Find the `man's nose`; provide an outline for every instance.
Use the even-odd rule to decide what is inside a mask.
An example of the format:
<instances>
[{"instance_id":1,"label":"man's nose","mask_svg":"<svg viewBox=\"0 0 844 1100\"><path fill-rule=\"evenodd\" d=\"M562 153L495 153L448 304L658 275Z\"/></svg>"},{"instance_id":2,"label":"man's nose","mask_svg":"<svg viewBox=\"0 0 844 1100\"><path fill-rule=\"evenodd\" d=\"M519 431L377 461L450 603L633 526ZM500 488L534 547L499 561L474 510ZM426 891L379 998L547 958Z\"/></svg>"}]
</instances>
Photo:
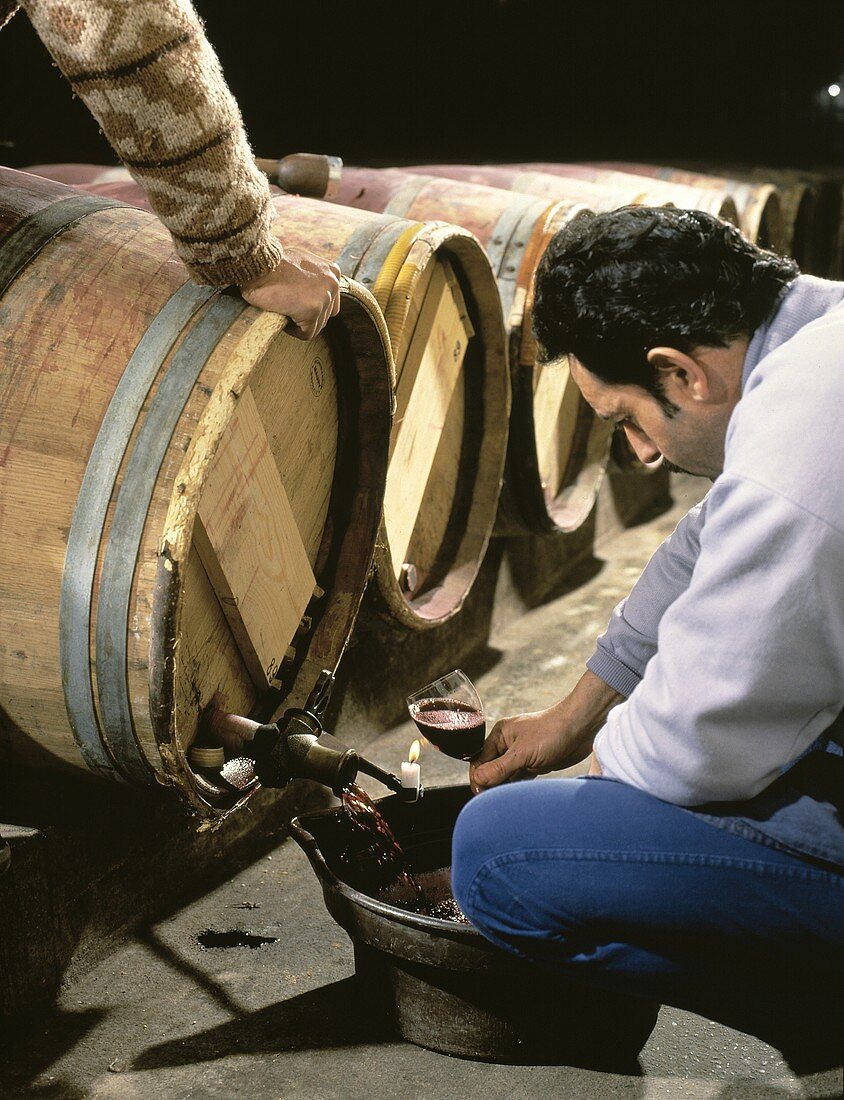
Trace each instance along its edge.
<instances>
[{"instance_id":1,"label":"man's nose","mask_svg":"<svg viewBox=\"0 0 844 1100\"><path fill-rule=\"evenodd\" d=\"M634 426L626 424L623 427L628 440L638 459L643 463L647 464L657 461L661 456L661 452L644 432Z\"/></svg>"}]
</instances>

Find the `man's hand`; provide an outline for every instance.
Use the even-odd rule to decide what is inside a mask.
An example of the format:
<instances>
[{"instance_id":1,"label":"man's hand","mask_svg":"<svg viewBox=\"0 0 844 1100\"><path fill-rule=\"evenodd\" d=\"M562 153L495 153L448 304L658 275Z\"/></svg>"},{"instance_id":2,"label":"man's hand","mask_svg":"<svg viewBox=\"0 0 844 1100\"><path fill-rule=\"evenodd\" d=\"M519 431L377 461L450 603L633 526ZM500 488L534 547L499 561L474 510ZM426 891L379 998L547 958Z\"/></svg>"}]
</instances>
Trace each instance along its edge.
<instances>
[{"instance_id":1,"label":"man's hand","mask_svg":"<svg viewBox=\"0 0 844 1100\"><path fill-rule=\"evenodd\" d=\"M334 263L324 261L309 252L285 249L280 264L272 271L240 286L242 297L252 306L287 316L290 322L286 331L301 340L310 340L320 332L330 318L340 311L340 268Z\"/></svg>"},{"instance_id":2,"label":"man's hand","mask_svg":"<svg viewBox=\"0 0 844 1100\"><path fill-rule=\"evenodd\" d=\"M474 793L506 782L535 777L564 766L569 755L565 730L561 719L556 712L560 704L549 709L505 718L495 724L486 740L481 752L470 765L470 785ZM588 746L583 755L588 753Z\"/></svg>"},{"instance_id":3,"label":"man's hand","mask_svg":"<svg viewBox=\"0 0 844 1100\"><path fill-rule=\"evenodd\" d=\"M470 766L470 786L475 793L502 783L535 776L573 765L589 755L595 735L601 727L609 710L625 698L588 670L569 695L559 703L545 710L503 719L495 724L480 753Z\"/></svg>"}]
</instances>

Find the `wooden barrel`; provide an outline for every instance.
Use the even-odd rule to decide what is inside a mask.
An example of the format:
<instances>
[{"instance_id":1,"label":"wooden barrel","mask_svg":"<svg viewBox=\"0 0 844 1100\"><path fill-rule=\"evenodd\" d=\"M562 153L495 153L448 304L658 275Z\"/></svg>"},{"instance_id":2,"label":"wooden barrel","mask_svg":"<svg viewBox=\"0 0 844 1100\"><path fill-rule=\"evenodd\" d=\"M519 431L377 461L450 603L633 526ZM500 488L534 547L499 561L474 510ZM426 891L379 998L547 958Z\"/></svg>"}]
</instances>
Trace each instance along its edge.
<instances>
[{"instance_id":1,"label":"wooden barrel","mask_svg":"<svg viewBox=\"0 0 844 1100\"><path fill-rule=\"evenodd\" d=\"M25 172L66 184L86 188L88 184L118 183L133 182L130 173L124 167L99 165L90 163L63 163L59 164L39 164L26 166Z\"/></svg>"},{"instance_id":2,"label":"wooden barrel","mask_svg":"<svg viewBox=\"0 0 844 1100\"><path fill-rule=\"evenodd\" d=\"M684 171L694 179L715 179L715 190L725 182L735 185L752 184L766 188L775 187L780 206L781 228L781 237L778 251L795 259L803 270L810 271L815 267L814 254L818 245L816 224L816 192L809 182L783 172L745 169L699 164L673 170L677 172ZM741 191L736 195L741 202Z\"/></svg>"},{"instance_id":3,"label":"wooden barrel","mask_svg":"<svg viewBox=\"0 0 844 1100\"><path fill-rule=\"evenodd\" d=\"M801 170L793 174L798 178L805 180L812 188L815 194L815 228L813 244L811 250L812 273L832 279L844 279L844 172ZM787 179L792 172L784 172Z\"/></svg>"},{"instance_id":4,"label":"wooden barrel","mask_svg":"<svg viewBox=\"0 0 844 1100\"><path fill-rule=\"evenodd\" d=\"M844 227L842 220L842 179L822 171L729 165L695 165L688 166L693 170L706 171L722 176L771 184L777 187L780 193L786 225L793 223L793 240L790 251L804 272L835 279L842 275L842 234Z\"/></svg>"},{"instance_id":5,"label":"wooden barrel","mask_svg":"<svg viewBox=\"0 0 844 1100\"><path fill-rule=\"evenodd\" d=\"M844 173L834 174L821 171L800 170L796 172L782 171L784 183L792 176L804 181L810 186L815 196L814 230L809 251L811 273L824 277L837 280L844 278ZM779 173L773 176L773 181L778 183Z\"/></svg>"},{"instance_id":6,"label":"wooden barrel","mask_svg":"<svg viewBox=\"0 0 844 1100\"><path fill-rule=\"evenodd\" d=\"M687 186L713 190L728 194L734 199L739 213L739 225L745 235L761 247L783 254L785 250L785 239L781 204L778 191L772 184L724 178L673 168L623 162L583 166L599 180L608 172L612 175L618 170ZM561 168L568 170L571 166L565 165Z\"/></svg>"},{"instance_id":7,"label":"wooden barrel","mask_svg":"<svg viewBox=\"0 0 844 1100\"><path fill-rule=\"evenodd\" d=\"M783 224L783 247L785 254L793 258L804 271L813 272L816 265L815 251L818 243L815 230L816 216L816 191L806 183L796 181L777 183L770 180L778 188L781 205Z\"/></svg>"},{"instance_id":8,"label":"wooden barrel","mask_svg":"<svg viewBox=\"0 0 844 1100\"><path fill-rule=\"evenodd\" d=\"M793 238L790 253L805 272L834 279L841 277L842 229L842 182L807 170L772 169L763 167L749 170L746 176L757 182L767 182L776 186L781 193L785 220L793 225ZM735 173L741 177L745 173Z\"/></svg>"},{"instance_id":9,"label":"wooden barrel","mask_svg":"<svg viewBox=\"0 0 844 1100\"><path fill-rule=\"evenodd\" d=\"M588 178L567 177L550 172L526 170L516 165L421 165L411 170L501 188L551 200L564 200L582 202L595 212L610 210L628 204L657 206L668 205L692 209L703 209L738 225L738 214L734 200L728 194L719 194L708 188L692 188L677 184L668 184L632 174L614 173L615 178L604 182L595 182Z\"/></svg>"},{"instance_id":10,"label":"wooden barrel","mask_svg":"<svg viewBox=\"0 0 844 1100\"><path fill-rule=\"evenodd\" d=\"M278 196L274 201L277 217L275 229L287 244L308 248L339 263L343 271L368 286L383 309L394 352L396 369L396 410L384 504L384 525L376 552L377 589L388 613L416 631L442 624L459 612L478 574L496 519L506 456L511 395L501 303L489 260L475 237L457 225L421 219L411 220L320 202Z\"/></svg>"},{"instance_id":11,"label":"wooden barrel","mask_svg":"<svg viewBox=\"0 0 844 1100\"><path fill-rule=\"evenodd\" d=\"M507 446L510 388L500 297L489 262L477 239L459 226L403 219L281 194L274 199L277 233L288 246L305 248L339 264L344 273L371 289L384 313L395 357L397 407L391 445L382 530L376 551L376 576L382 611L414 630L427 629L447 621L459 611L478 573L495 521ZM86 184L81 165L42 166L42 171L74 179L91 191L148 207L145 195L126 173L112 168L108 182ZM87 174L97 175L103 170L89 167Z\"/></svg>"},{"instance_id":12,"label":"wooden barrel","mask_svg":"<svg viewBox=\"0 0 844 1100\"><path fill-rule=\"evenodd\" d=\"M582 204L540 199L495 188L394 169L345 168L336 202L418 220L441 219L468 228L485 246L498 280L508 337L513 398L505 482L496 530L499 534L526 531L553 534L574 530L586 520L595 501L608 459L609 430L604 422L595 417L561 364L539 366L532 331L533 282L538 264L555 232L585 208Z\"/></svg>"},{"instance_id":13,"label":"wooden barrel","mask_svg":"<svg viewBox=\"0 0 844 1100\"><path fill-rule=\"evenodd\" d=\"M172 785L207 817L227 812L243 795L192 769L189 759L201 715L212 701L227 710L266 718L284 704L303 702L322 668L335 668L351 632L369 571L379 527L388 456L393 380L386 327L371 294L352 283L343 290L341 316L313 341L303 343L284 334L285 318L248 307L238 293L193 285L173 255L170 236L151 214L20 173L0 169L0 725L4 752L29 763L83 768L132 783Z\"/></svg>"}]
</instances>

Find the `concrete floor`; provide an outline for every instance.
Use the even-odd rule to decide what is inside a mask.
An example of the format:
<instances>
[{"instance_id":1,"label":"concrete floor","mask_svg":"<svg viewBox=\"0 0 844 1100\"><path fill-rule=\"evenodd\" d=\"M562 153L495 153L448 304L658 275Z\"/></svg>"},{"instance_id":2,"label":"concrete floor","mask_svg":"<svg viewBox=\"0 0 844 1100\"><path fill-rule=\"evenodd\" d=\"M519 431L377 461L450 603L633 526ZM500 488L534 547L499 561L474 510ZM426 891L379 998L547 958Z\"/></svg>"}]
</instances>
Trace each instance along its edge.
<instances>
[{"instance_id":1,"label":"concrete floor","mask_svg":"<svg viewBox=\"0 0 844 1100\"><path fill-rule=\"evenodd\" d=\"M744 1035L678 1010L664 1009L641 1058L641 1075L625 1076L564 1067L490 1065L454 1059L409 1045L383 1033L362 1011L353 978L352 950L345 934L326 913L317 882L303 854L280 830L276 842L221 885L158 921L143 926L59 993L52 1010L5 1024L0 1035L0 1097L117 1100L152 1097L317 1100L410 1097L433 1100L483 1096L485 1100L566 1096L578 1100L620 1097L648 1100L759 1100L840 1096L842 1075L837 1071L796 1079L776 1051ZM629 530L600 549L601 569L576 590L527 614L496 634L466 669L477 681L490 718L548 705L575 681L612 606L634 581L655 545L671 528L701 487L687 484L675 509L647 525ZM407 722L369 744L367 756L395 770L415 732ZM256 948L202 949L196 935L207 930L239 930L272 940ZM422 771L428 785L464 780L466 767L428 749ZM376 783L366 781L371 793L383 793Z\"/></svg>"}]
</instances>

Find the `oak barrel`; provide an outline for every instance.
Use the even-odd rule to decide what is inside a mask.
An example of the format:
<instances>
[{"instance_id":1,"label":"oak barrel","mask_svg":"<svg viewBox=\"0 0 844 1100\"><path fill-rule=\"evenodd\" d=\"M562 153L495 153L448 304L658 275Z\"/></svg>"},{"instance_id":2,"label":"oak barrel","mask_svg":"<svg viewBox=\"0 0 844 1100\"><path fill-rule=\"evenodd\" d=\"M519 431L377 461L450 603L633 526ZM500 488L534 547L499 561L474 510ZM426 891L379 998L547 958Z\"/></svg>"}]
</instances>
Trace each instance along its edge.
<instances>
[{"instance_id":1,"label":"oak barrel","mask_svg":"<svg viewBox=\"0 0 844 1100\"><path fill-rule=\"evenodd\" d=\"M622 173L612 173L613 178L598 183L590 179L588 170L583 170L582 177L566 176L516 165L472 165L450 164L422 166L411 170L491 186L554 200L580 201L596 212L611 210L627 204L658 206L670 204L682 208L701 209L738 224L738 214L733 200L728 194L717 194L710 188L694 188Z\"/></svg>"},{"instance_id":2,"label":"oak barrel","mask_svg":"<svg viewBox=\"0 0 844 1100\"><path fill-rule=\"evenodd\" d=\"M411 220L320 202L278 196L274 201L277 217L275 228L282 240L339 261L342 270L368 286L383 309L394 353L396 370L396 411L385 495L383 532L376 551L376 588L389 615L416 631L442 624L459 612L478 574L495 522L506 457L511 394L501 304L490 262L477 240L466 229L439 221Z\"/></svg>"},{"instance_id":3,"label":"oak barrel","mask_svg":"<svg viewBox=\"0 0 844 1100\"><path fill-rule=\"evenodd\" d=\"M506 454L510 392L501 304L494 276L483 249L470 233L456 225L408 220L280 194L273 200L277 218L274 229L288 246L301 247L338 262L344 273L371 289L384 313L396 362L396 410L385 495L383 527L376 551L376 609L412 629L422 630L446 622L459 611L477 575L494 525ZM104 170L95 166L41 165L42 172L71 178L91 191L147 207L146 196L123 169L110 169L107 181L87 184L85 176L100 177Z\"/></svg>"},{"instance_id":4,"label":"oak barrel","mask_svg":"<svg viewBox=\"0 0 844 1100\"><path fill-rule=\"evenodd\" d=\"M614 163L583 166L599 179L618 170L629 173L693 187L709 189L730 195L735 201L739 214L739 225L745 235L758 246L783 254L786 248L781 202L777 188L770 183L748 181L725 178L674 168L623 162ZM572 166L560 166L567 170Z\"/></svg>"},{"instance_id":5,"label":"oak barrel","mask_svg":"<svg viewBox=\"0 0 844 1100\"><path fill-rule=\"evenodd\" d=\"M351 632L371 565L380 520L388 457L393 379L386 327L371 294L351 283L343 291L340 317L307 344L284 334L285 318L248 307L238 293L193 285L173 254L169 234L149 213L5 168L0 175L0 720L3 753L17 761L77 768L135 783L172 785L206 817L227 812L243 795L193 770L188 760L201 716L212 701L228 710L268 718L281 704L302 703L322 668L335 668Z\"/></svg>"},{"instance_id":6,"label":"oak barrel","mask_svg":"<svg viewBox=\"0 0 844 1100\"><path fill-rule=\"evenodd\" d=\"M796 252L795 257L809 273L836 280L844 277L844 174L827 174L822 171L760 168L753 171L753 178L768 180L786 192L806 186L814 197L814 207L803 262Z\"/></svg>"},{"instance_id":7,"label":"oak barrel","mask_svg":"<svg viewBox=\"0 0 844 1100\"><path fill-rule=\"evenodd\" d=\"M703 171L732 178L772 184L779 189L786 225L793 223L793 240L789 251L804 272L834 279L841 277L842 243L842 177L841 173L836 179L834 171L804 169L772 168L767 166L693 164L686 166L695 171Z\"/></svg>"},{"instance_id":8,"label":"oak barrel","mask_svg":"<svg viewBox=\"0 0 844 1100\"><path fill-rule=\"evenodd\" d=\"M787 188L795 183L805 183L814 195L814 212L812 236L808 251L808 272L834 280L844 278L844 170L839 172L818 170L771 170L764 168L754 170L754 178L767 177L778 186Z\"/></svg>"},{"instance_id":9,"label":"oak barrel","mask_svg":"<svg viewBox=\"0 0 844 1100\"><path fill-rule=\"evenodd\" d=\"M471 231L486 248L498 281L508 339L513 398L505 482L496 530L501 533L524 531L554 534L574 530L585 521L594 504L608 459L609 433L605 423L594 416L560 363L544 367L537 363L537 352L531 329L534 275L551 237L584 207L581 203L540 199L486 186L395 169L345 168L336 201L419 220L435 218L461 225Z\"/></svg>"}]
</instances>

